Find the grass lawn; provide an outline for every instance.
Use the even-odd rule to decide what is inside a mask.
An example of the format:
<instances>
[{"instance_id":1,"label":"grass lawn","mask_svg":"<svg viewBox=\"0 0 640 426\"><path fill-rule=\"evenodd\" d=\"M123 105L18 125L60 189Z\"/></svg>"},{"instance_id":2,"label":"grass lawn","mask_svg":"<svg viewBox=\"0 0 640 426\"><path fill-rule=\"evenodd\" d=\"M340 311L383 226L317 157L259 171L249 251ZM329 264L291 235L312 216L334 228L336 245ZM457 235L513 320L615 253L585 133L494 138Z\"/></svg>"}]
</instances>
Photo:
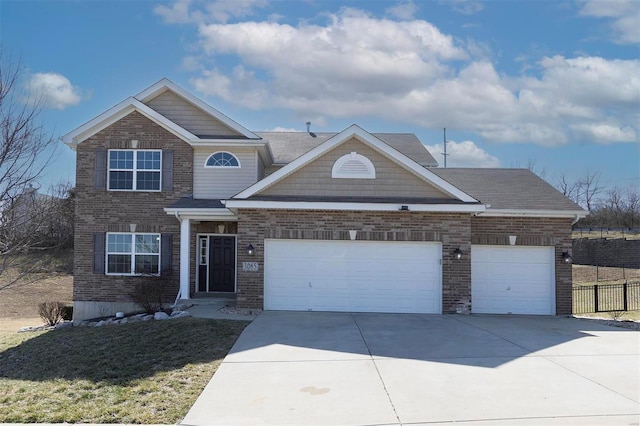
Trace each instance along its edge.
<instances>
[{"instance_id":1,"label":"grass lawn","mask_svg":"<svg viewBox=\"0 0 640 426\"><path fill-rule=\"evenodd\" d=\"M634 311L618 312L609 312L589 313L585 313L575 314L576 316L593 318L612 319L629 320L636 321L640 321L640 310L632 310Z\"/></svg>"},{"instance_id":2,"label":"grass lawn","mask_svg":"<svg viewBox=\"0 0 640 426\"><path fill-rule=\"evenodd\" d=\"M147 322L96 328L75 327L46 332L22 333L0 331L0 423L50 422L89 423L151 423L174 424L182 420L248 322L186 318L176 320Z\"/></svg>"}]
</instances>

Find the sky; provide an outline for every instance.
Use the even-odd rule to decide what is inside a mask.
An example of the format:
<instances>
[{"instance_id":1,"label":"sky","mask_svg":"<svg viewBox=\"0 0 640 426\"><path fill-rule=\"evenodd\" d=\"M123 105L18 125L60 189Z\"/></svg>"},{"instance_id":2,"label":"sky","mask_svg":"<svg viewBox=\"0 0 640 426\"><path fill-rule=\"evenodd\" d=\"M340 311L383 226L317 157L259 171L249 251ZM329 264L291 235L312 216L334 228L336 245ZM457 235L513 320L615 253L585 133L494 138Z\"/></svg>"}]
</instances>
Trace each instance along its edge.
<instances>
[{"instance_id":1,"label":"sky","mask_svg":"<svg viewBox=\"0 0 640 426\"><path fill-rule=\"evenodd\" d=\"M602 187L640 187L640 2L635 0L561 1L487 1L465 0L401 1L278 1L256 0L214 1L0 1L0 36L4 59L22 64L22 87L42 96L45 105L40 118L46 131L56 139L165 76L250 130L306 130L305 122L311 121L311 131L341 131L355 122L369 132L414 132L443 167L443 128L447 128L447 167L529 167L554 185L564 176L570 183L593 171L599 174ZM74 182L75 154L60 141L55 161L43 178L42 186L63 181Z\"/></svg>"}]
</instances>

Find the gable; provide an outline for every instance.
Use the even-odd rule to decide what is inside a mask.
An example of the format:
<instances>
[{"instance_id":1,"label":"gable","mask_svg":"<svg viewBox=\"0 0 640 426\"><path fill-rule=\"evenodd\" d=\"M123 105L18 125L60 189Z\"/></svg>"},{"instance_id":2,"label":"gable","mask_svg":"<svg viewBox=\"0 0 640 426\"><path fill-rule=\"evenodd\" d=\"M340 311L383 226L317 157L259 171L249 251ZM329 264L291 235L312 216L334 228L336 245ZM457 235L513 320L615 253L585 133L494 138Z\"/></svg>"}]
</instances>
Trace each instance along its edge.
<instances>
[{"instance_id":1,"label":"gable","mask_svg":"<svg viewBox=\"0 0 640 426\"><path fill-rule=\"evenodd\" d=\"M245 138L240 133L231 128L221 121L206 113L170 90L167 90L146 102L146 105L195 135L201 138Z\"/></svg>"},{"instance_id":2,"label":"gable","mask_svg":"<svg viewBox=\"0 0 640 426\"><path fill-rule=\"evenodd\" d=\"M352 137L259 193L263 196L333 197L347 197L351 196L366 197L388 197L396 198L401 197L416 198L455 199L449 195L404 168L356 138ZM368 159L373 165L375 169L375 178L332 178L332 171L337 160L354 152Z\"/></svg>"}]
</instances>

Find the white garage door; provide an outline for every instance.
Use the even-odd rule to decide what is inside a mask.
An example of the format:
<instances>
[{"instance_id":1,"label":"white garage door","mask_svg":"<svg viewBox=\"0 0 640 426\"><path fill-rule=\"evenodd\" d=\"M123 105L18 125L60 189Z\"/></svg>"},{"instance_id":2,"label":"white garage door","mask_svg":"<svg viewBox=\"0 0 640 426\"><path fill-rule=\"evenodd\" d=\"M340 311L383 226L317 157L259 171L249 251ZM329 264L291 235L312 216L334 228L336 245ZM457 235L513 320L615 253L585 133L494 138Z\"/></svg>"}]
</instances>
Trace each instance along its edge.
<instances>
[{"instance_id":1,"label":"white garage door","mask_svg":"<svg viewBox=\"0 0 640 426\"><path fill-rule=\"evenodd\" d=\"M555 290L554 247L501 246L472 246L471 256L472 270L472 313L529 314L551 315L555 314Z\"/></svg>"},{"instance_id":2,"label":"white garage door","mask_svg":"<svg viewBox=\"0 0 640 426\"><path fill-rule=\"evenodd\" d=\"M370 312L441 313L441 243L301 240L266 240L265 244L264 290L265 294L264 307L268 310L282 310Z\"/></svg>"}]
</instances>

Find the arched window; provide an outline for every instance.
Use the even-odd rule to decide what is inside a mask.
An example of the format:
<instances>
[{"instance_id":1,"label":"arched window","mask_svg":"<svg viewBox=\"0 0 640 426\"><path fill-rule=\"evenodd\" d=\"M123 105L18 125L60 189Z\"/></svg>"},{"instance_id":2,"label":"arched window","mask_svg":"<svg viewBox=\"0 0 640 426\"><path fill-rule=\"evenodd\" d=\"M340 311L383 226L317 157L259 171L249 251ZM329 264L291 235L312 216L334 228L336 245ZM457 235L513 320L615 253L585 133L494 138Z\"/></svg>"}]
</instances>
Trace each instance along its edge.
<instances>
[{"instance_id":1,"label":"arched window","mask_svg":"<svg viewBox=\"0 0 640 426\"><path fill-rule=\"evenodd\" d=\"M366 157L355 152L352 152L337 159L332 168L332 178L350 178L371 179L375 179L375 168L372 162Z\"/></svg>"},{"instance_id":2,"label":"arched window","mask_svg":"<svg viewBox=\"0 0 640 426\"><path fill-rule=\"evenodd\" d=\"M236 168L240 168L240 163L237 157L228 152L220 151L209 156L205 163L205 167L217 167Z\"/></svg>"}]
</instances>

